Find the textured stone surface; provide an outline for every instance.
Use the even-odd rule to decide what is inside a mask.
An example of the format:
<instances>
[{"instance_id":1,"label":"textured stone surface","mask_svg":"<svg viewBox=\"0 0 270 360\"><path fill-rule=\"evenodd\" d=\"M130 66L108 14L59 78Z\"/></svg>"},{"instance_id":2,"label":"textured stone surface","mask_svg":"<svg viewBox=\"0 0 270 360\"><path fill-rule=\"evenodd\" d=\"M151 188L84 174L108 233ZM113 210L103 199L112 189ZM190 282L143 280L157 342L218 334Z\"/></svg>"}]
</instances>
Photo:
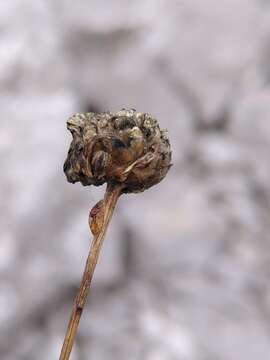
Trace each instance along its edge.
<instances>
[{"instance_id":1,"label":"textured stone surface","mask_svg":"<svg viewBox=\"0 0 270 360\"><path fill-rule=\"evenodd\" d=\"M29 1L13 0L0 2L0 89L1 93L0 150L1 175L0 180L0 324L0 358L4 360L57 359L75 291L81 276L89 244L88 211L102 196L104 188L90 189L66 183L62 168L70 140L66 131L66 119L75 112L117 110L124 107L152 113L158 118L162 128L168 127L172 144L174 165L164 182L142 194L122 196L105 242L88 305L82 320L73 360L99 359L202 360L266 359L270 357L269 217L270 205L270 171L269 162L270 140L270 30L269 1L230 0L222 3L213 0L183 1L148 0L132 2L121 0L107 1Z\"/></svg>"}]
</instances>

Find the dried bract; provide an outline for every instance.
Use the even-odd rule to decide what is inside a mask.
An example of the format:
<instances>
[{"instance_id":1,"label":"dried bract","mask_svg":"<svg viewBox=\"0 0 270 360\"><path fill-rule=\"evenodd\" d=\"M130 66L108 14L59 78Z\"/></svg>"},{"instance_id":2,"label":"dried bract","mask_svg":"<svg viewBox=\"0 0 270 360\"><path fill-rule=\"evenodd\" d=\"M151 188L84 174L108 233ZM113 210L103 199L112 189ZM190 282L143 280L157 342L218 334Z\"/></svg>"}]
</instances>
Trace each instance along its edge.
<instances>
[{"instance_id":1,"label":"dried bract","mask_svg":"<svg viewBox=\"0 0 270 360\"><path fill-rule=\"evenodd\" d=\"M136 112L135 110L122 110L115 113L108 112L76 114L67 120L67 127L71 131L73 138L64 166L64 170L68 181L74 183L79 181L84 185L101 185L105 183L117 184L121 184L124 192L128 193L133 192L141 192L150 187L160 182L165 176L171 165L171 153L169 140L166 131L160 129L157 120L151 115L147 113Z\"/></svg>"}]
</instances>

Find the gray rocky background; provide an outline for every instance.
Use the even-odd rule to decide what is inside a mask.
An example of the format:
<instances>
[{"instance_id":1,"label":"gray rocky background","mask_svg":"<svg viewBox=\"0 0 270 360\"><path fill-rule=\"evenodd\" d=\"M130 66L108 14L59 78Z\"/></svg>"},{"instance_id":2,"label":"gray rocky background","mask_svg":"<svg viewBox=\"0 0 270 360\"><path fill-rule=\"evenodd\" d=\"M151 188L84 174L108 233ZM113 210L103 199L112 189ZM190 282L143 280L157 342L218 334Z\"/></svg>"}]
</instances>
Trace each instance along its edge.
<instances>
[{"instance_id":1,"label":"gray rocky background","mask_svg":"<svg viewBox=\"0 0 270 360\"><path fill-rule=\"evenodd\" d=\"M101 198L104 189L85 188L67 183L61 169L71 138L66 129L65 120L75 112L113 110L130 107L155 114L162 127L168 128L172 143L174 166L161 184L142 194L122 196L105 242L91 294L81 324L72 360L104 359L147 360L239 360L270 359L270 220L270 2L266 0L180 0L103 0L81 1L59 0L1 0L0 5L0 165L0 360L50 360L58 358L72 303L83 269L90 240L87 220L90 207Z\"/></svg>"}]
</instances>

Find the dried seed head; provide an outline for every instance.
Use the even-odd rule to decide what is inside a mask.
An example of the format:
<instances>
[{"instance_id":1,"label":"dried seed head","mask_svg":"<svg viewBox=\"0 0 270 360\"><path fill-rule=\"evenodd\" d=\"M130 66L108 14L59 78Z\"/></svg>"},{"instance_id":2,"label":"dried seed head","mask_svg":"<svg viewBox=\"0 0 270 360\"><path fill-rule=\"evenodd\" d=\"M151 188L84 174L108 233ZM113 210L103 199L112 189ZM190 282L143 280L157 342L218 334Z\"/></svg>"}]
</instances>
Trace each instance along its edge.
<instances>
[{"instance_id":1,"label":"dried seed head","mask_svg":"<svg viewBox=\"0 0 270 360\"><path fill-rule=\"evenodd\" d=\"M71 131L73 138L64 166L64 170L68 181L74 183L79 181L84 185L101 185L105 183L119 183L123 185L123 192L141 192L150 187L160 182L165 176L171 165L171 153L169 140L166 131L160 129L156 119L147 113L141 113L134 110L122 110L115 113L111 112L76 114L67 120L67 127Z\"/></svg>"}]
</instances>

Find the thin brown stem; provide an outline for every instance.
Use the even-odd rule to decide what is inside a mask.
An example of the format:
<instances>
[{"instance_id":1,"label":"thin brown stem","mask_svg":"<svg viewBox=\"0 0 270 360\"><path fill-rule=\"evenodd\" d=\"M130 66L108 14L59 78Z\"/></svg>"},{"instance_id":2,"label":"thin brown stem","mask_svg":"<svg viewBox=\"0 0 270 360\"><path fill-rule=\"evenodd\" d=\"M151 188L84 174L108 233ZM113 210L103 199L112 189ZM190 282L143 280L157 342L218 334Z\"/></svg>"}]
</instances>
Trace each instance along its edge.
<instances>
[{"instance_id":1,"label":"thin brown stem","mask_svg":"<svg viewBox=\"0 0 270 360\"><path fill-rule=\"evenodd\" d=\"M94 272L96 266L103 241L111 218L118 199L122 190L121 186L115 185L117 186L108 185L105 195L103 200L94 207L91 213L92 219L92 224L89 224L94 235L81 282L77 295L75 299L70 320L68 326L59 360L68 360L73 346L82 312L84 308Z\"/></svg>"}]
</instances>

